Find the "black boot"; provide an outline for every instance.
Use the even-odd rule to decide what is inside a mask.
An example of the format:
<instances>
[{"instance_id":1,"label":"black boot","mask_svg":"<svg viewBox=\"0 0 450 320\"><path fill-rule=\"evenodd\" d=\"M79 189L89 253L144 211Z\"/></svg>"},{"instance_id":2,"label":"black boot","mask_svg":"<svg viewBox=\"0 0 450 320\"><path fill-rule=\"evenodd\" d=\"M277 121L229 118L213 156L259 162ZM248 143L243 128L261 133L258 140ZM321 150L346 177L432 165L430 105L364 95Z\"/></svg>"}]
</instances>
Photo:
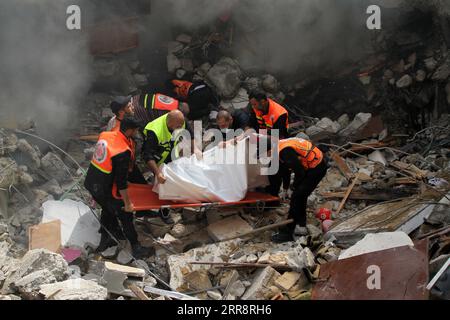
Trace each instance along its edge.
<instances>
[{"instance_id":1,"label":"black boot","mask_svg":"<svg viewBox=\"0 0 450 320\"><path fill-rule=\"evenodd\" d=\"M104 233L102 233L101 236L101 240L99 245L96 250L97 253L100 253L104 251L109 248L117 245L116 241L109 236L108 234Z\"/></svg>"},{"instance_id":2,"label":"black boot","mask_svg":"<svg viewBox=\"0 0 450 320\"><path fill-rule=\"evenodd\" d=\"M174 224L174 220L170 217L170 210L168 209L161 209L160 212L160 216L163 222L166 224L170 225Z\"/></svg>"},{"instance_id":3,"label":"black boot","mask_svg":"<svg viewBox=\"0 0 450 320\"><path fill-rule=\"evenodd\" d=\"M271 237L272 242L277 243L281 243L294 241L294 236L293 238L294 231L292 228L286 227L281 227L283 228L279 228L278 232L272 235L272 239Z\"/></svg>"},{"instance_id":4,"label":"black boot","mask_svg":"<svg viewBox=\"0 0 450 320\"><path fill-rule=\"evenodd\" d=\"M155 249L152 247L143 247L139 243L132 245L132 254L135 259L139 259L146 258L155 254Z\"/></svg>"}]
</instances>

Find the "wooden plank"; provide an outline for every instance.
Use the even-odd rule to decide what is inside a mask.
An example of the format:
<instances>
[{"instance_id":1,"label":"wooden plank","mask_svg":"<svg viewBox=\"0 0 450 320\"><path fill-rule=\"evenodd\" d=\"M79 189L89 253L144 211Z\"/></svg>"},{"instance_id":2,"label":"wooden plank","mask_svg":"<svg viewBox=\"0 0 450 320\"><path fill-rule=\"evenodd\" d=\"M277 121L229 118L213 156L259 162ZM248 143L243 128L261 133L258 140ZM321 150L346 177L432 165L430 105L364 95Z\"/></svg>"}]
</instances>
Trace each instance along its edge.
<instances>
[{"instance_id":1,"label":"wooden plank","mask_svg":"<svg viewBox=\"0 0 450 320\"><path fill-rule=\"evenodd\" d=\"M357 174L352 183L349 187L344 196L344 197L341 202L335 214L337 215L335 216L339 215L339 214L343 208L348 198L352 191L359 179L359 175Z\"/></svg>"},{"instance_id":2,"label":"wooden plank","mask_svg":"<svg viewBox=\"0 0 450 320\"><path fill-rule=\"evenodd\" d=\"M348 198L348 199L355 200L364 200L383 201L390 200L396 198L392 194L384 193L369 194L364 192L358 191L352 191ZM325 192L320 195L325 199L332 199L336 198L340 199L344 198L345 194L345 192Z\"/></svg>"},{"instance_id":3,"label":"wooden plank","mask_svg":"<svg viewBox=\"0 0 450 320\"><path fill-rule=\"evenodd\" d=\"M349 180L353 177L353 174L351 170L345 161L337 152L333 152L331 157L335 162L339 169L342 174Z\"/></svg>"},{"instance_id":4,"label":"wooden plank","mask_svg":"<svg viewBox=\"0 0 450 320\"><path fill-rule=\"evenodd\" d=\"M373 147L374 148L380 148L389 146L390 145L384 142L377 142L373 143L361 144L351 146L349 149L344 150L338 154L340 154L340 156L344 157L348 154L350 154L349 151L356 153L359 153L367 151L374 151Z\"/></svg>"},{"instance_id":5,"label":"wooden plank","mask_svg":"<svg viewBox=\"0 0 450 320\"><path fill-rule=\"evenodd\" d=\"M132 284L127 287L136 295L136 297L140 300L151 300L145 293L142 289L138 287L134 284Z\"/></svg>"},{"instance_id":6,"label":"wooden plank","mask_svg":"<svg viewBox=\"0 0 450 320\"><path fill-rule=\"evenodd\" d=\"M403 162L399 161L395 161L390 165L401 171L417 179L422 179L426 177L427 173L427 171L422 170L416 167L415 165L411 164L407 164Z\"/></svg>"},{"instance_id":7,"label":"wooden plank","mask_svg":"<svg viewBox=\"0 0 450 320\"><path fill-rule=\"evenodd\" d=\"M59 253L61 249L61 220L55 220L48 222L33 226L28 229L29 235L29 250L38 249L46 249L52 252Z\"/></svg>"},{"instance_id":8,"label":"wooden plank","mask_svg":"<svg viewBox=\"0 0 450 320\"><path fill-rule=\"evenodd\" d=\"M145 270L140 268L136 268L122 265L111 263L113 262L106 261L105 264L105 268L108 270L113 271L120 272L126 275L136 277L144 277L145 275Z\"/></svg>"}]
</instances>

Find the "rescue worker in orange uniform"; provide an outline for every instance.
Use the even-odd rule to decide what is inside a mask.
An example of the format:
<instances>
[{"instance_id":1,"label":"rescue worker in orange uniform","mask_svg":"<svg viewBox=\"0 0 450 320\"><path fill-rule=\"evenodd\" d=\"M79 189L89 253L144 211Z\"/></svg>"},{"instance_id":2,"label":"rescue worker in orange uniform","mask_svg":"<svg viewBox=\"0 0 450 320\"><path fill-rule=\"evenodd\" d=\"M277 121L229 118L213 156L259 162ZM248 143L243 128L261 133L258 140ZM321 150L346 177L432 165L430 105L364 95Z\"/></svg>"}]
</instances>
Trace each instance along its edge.
<instances>
[{"instance_id":1,"label":"rescue worker in orange uniform","mask_svg":"<svg viewBox=\"0 0 450 320\"><path fill-rule=\"evenodd\" d=\"M250 115L250 121L249 123L250 127L257 131L257 132L262 129L267 129L267 134L270 135L272 130L276 129L279 130L279 138L282 139L288 138L288 111L274 100L267 98L266 93L251 93L249 97L251 106Z\"/></svg>"},{"instance_id":2,"label":"rescue worker in orange uniform","mask_svg":"<svg viewBox=\"0 0 450 320\"><path fill-rule=\"evenodd\" d=\"M128 186L129 174L133 169L135 157L132 138L136 133L139 127L138 123L134 118L128 117L124 117L120 122L120 130L116 131L109 131L101 133L90 165L87 174L84 185L89 192L102 209L100 221L102 226L100 230L101 236L101 240L96 252L101 252L112 246L117 245L116 241L110 236L109 232L117 239L121 240L128 239L131 245L133 256L138 259L154 254L154 249L141 246L138 240L138 236L133 223L134 218L133 214L135 210L128 194ZM119 225L119 219L122 226Z\"/></svg>"},{"instance_id":3,"label":"rescue worker in orange uniform","mask_svg":"<svg viewBox=\"0 0 450 320\"><path fill-rule=\"evenodd\" d=\"M155 120L160 117L171 111L176 110L180 110L186 118L189 115L190 109L188 104L166 95L159 93L153 94L144 94L137 96L133 97L133 99L139 102L134 104L134 115L144 126L148 123Z\"/></svg>"},{"instance_id":4,"label":"rescue worker in orange uniform","mask_svg":"<svg viewBox=\"0 0 450 320\"><path fill-rule=\"evenodd\" d=\"M118 96L111 102L110 106L111 110L114 115L109 121L107 126L106 131L120 131L120 121L127 115L131 116L134 115L134 109L132 103L132 96Z\"/></svg>"},{"instance_id":5,"label":"rescue worker in orange uniform","mask_svg":"<svg viewBox=\"0 0 450 320\"><path fill-rule=\"evenodd\" d=\"M307 235L306 225L307 221L307 199L327 173L328 167L326 156L319 148L314 145L311 141L296 137L296 138L285 139L278 142L279 165L279 170L277 174L269 177L270 185L270 193L277 197L283 180L283 175L288 174L290 179L291 171L295 174L293 193L291 199L289 213L289 219L294 219L294 223L288 225L279 229L279 231L272 236L272 241L278 243L292 241L296 225L300 227L298 231L298 235Z\"/></svg>"},{"instance_id":6,"label":"rescue worker in orange uniform","mask_svg":"<svg viewBox=\"0 0 450 320\"><path fill-rule=\"evenodd\" d=\"M220 103L219 98L212 88L209 87L205 82L201 81L190 82L183 80L171 80L166 83L170 94L174 94L176 98L186 102L189 104L190 110L188 117L189 120L200 120L204 117L209 115L213 109L217 109Z\"/></svg>"}]
</instances>

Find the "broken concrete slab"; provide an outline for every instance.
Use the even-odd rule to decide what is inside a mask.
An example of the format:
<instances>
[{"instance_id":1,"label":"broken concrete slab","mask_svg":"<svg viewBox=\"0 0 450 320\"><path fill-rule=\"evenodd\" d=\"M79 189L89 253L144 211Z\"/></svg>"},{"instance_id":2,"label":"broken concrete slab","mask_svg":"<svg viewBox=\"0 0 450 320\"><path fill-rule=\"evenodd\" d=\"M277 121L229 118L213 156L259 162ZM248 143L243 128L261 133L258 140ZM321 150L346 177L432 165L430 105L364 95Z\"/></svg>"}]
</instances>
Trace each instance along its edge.
<instances>
[{"instance_id":1,"label":"broken concrete slab","mask_svg":"<svg viewBox=\"0 0 450 320\"><path fill-rule=\"evenodd\" d=\"M426 286L428 279L428 241L415 242L415 247L405 246L366 254L321 265L319 278L328 280L314 284L312 295L312 300L428 300L428 293Z\"/></svg>"},{"instance_id":2,"label":"broken concrete slab","mask_svg":"<svg viewBox=\"0 0 450 320\"><path fill-rule=\"evenodd\" d=\"M363 129L369 122L372 117L372 114L368 113L360 113L356 115L354 119L346 128L342 129L339 133L339 135L343 137L347 137L351 135L356 133L358 131Z\"/></svg>"},{"instance_id":3,"label":"broken concrete slab","mask_svg":"<svg viewBox=\"0 0 450 320\"><path fill-rule=\"evenodd\" d=\"M190 250L185 253L176 255L172 255L168 257L167 262L170 273L170 286L175 289L181 287L184 282L184 276L189 273L196 270L206 270L210 269L210 265L193 265L188 262L195 261L222 262L226 262L229 258L230 254L238 249L241 242L240 238L234 240L208 245Z\"/></svg>"},{"instance_id":4,"label":"broken concrete slab","mask_svg":"<svg viewBox=\"0 0 450 320\"><path fill-rule=\"evenodd\" d=\"M72 279L51 284L46 284L41 286L41 290L39 292L48 298L52 295L51 299L56 300L106 300L107 296L107 289L99 285L95 282L82 279Z\"/></svg>"},{"instance_id":5,"label":"broken concrete slab","mask_svg":"<svg viewBox=\"0 0 450 320\"><path fill-rule=\"evenodd\" d=\"M44 270L39 270L31 273L25 276L12 284L12 287L16 290L21 293L30 293L34 291L38 291L41 285L53 283L57 282L55 277L48 269L42 269Z\"/></svg>"},{"instance_id":6,"label":"broken concrete slab","mask_svg":"<svg viewBox=\"0 0 450 320\"><path fill-rule=\"evenodd\" d=\"M225 239L252 231L253 229L247 222L238 215L235 215L230 217L223 220L220 220L212 224L207 227L208 234L216 241L222 241Z\"/></svg>"},{"instance_id":7,"label":"broken concrete slab","mask_svg":"<svg viewBox=\"0 0 450 320\"><path fill-rule=\"evenodd\" d=\"M45 249L35 249L26 253L15 268L14 272L11 273L6 280L2 289L4 293L9 293L16 282L30 274L40 270L46 270L54 276L57 282L67 279L69 277L70 273L67 263L61 255L49 251Z\"/></svg>"},{"instance_id":8,"label":"broken concrete slab","mask_svg":"<svg viewBox=\"0 0 450 320\"><path fill-rule=\"evenodd\" d=\"M277 278L281 276L276 270L271 267L267 267L257 271L256 275L251 286L250 286L242 297L242 300L263 300L271 298L271 290L269 289L273 284Z\"/></svg>"},{"instance_id":9,"label":"broken concrete slab","mask_svg":"<svg viewBox=\"0 0 450 320\"><path fill-rule=\"evenodd\" d=\"M414 244L410 237L404 232L381 232L383 233L371 234L367 234L363 239L358 242L353 246L342 252L339 256L339 260L350 258L356 256L373 252L381 251L393 248L405 246L414 246Z\"/></svg>"}]
</instances>

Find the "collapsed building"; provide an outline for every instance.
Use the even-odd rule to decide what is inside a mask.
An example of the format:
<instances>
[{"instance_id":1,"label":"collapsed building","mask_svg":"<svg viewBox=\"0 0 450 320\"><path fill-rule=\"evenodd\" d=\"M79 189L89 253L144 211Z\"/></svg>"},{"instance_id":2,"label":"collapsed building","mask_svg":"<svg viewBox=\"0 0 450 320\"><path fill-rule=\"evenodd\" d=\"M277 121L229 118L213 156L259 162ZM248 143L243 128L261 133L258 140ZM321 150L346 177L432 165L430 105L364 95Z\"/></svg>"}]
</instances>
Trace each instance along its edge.
<instances>
[{"instance_id":1,"label":"collapsed building","mask_svg":"<svg viewBox=\"0 0 450 320\"><path fill-rule=\"evenodd\" d=\"M30 2L3 12L27 18L30 22L16 31L34 46L34 52L22 52L14 42L17 35L1 34L11 46L0 49L7 82L3 87L0 126L0 299L276 299L415 299L448 299L450 143L450 8L445 1L375 1L382 7L382 29L369 31L365 26L367 2L353 0L344 5L325 0L315 2L287 1L281 5L267 0L256 6L253 1L152 1L78 1L84 15L82 31L52 30L65 23L65 16L51 16L41 31L31 31L48 7ZM249 92L259 88L288 109L291 135L302 132L327 151L332 164L326 177L308 200L308 236L279 246L270 242L270 229L287 218L287 204L261 212L257 206L198 210L183 208L171 212L176 225L161 224L159 217L139 216L136 223L142 240L156 247L156 256L136 261L122 244L98 255L93 252L99 240L94 234L99 226L90 208L90 197L81 184L93 151L92 137L98 134L112 115L108 106L114 96L164 90L164 81L171 78L204 80L220 94L221 106L230 110L247 108ZM377 264L386 268L387 281L378 297L356 280L367 274L367 266ZM205 128L214 124L213 112ZM69 5L62 1L54 10ZM317 212L326 213L323 222ZM351 267L353 274L343 272Z\"/></svg>"}]
</instances>

